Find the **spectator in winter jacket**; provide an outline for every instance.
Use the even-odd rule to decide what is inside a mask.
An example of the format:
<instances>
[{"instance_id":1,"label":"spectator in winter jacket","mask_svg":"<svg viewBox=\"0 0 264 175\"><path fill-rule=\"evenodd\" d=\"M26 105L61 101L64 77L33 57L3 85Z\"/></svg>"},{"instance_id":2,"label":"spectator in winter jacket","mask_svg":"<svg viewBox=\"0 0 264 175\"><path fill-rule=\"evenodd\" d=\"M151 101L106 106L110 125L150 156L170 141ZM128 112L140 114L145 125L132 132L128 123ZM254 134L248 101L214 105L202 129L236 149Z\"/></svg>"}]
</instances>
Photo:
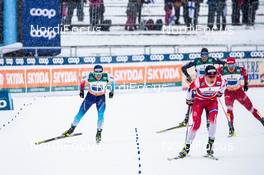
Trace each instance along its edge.
<instances>
[{"instance_id":1,"label":"spectator in winter jacket","mask_svg":"<svg viewBox=\"0 0 264 175\"><path fill-rule=\"evenodd\" d=\"M213 30L214 23L215 17L215 12L217 15L216 25L218 30L221 30L221 26L222 26L222 30L225 30L226 24L226 0L208 0L208 26L209 30ZM222 17L222 21L221 19Z\"/></svg>"},{"instance_id":2,"label":"spectator in winter jacket","mask_svg":"<svg viewBox=\"0 0 264 175\"><path fill-rule=\"evenodd\" d=\"M198 20L200 7L200 3L204 1L202 0L183 0L185 1L184 6L184 19L185 23L189 29L189 27L193 27L195 30L197 23L198 25Z\"/></svg>"},{"instance_id":3,"label":"spectator in winter jacket","mask_svg":"<svg viewBox=\"0 0 264 175\"><path fill-rule=\"evenodd\" d=\"M131 31L136 30L136 19L139 13L139 7L141 3L141 0L129 0L128 3L126 12L127 16L127 22L126 20L125 30L127 30Z\"/></svg>"},{"instance_id":4,"label":"spectator in winter jacket","mask_svg":"<svg viewBox=\"0 0 264 175\"><path fill-rule=\"evenodd\" d=\"M170 25L173 21L173 8L175 0L165 0L164 3L165 19L165 25Z\"/></svg>"},{"instance_id":5,"label":"spectator in winter jacket","mask_svg":"<svg viewBox=\"0 0 264 175\"><path fill-rule=\"evenodd\" d=\"M138 23L140 26L141 22L142 8L144 3L147 4L148 4L152 1L150 0L138 0Z\"/></svg>"},{"instance_id":6,"label":"spectator in winter jacket","mask_svg":"<svg viewBox=\"0 0 264 175\"><path fill-rule=\"evenodd\" d=\"M245 0L232 0L232 13L231 17L232 25L239 25L240 23L240 10L241 10L243 5L245 2Z\"/></svg>"},{"instance_id":7,"label":"spectator in winter jacket","mask_svg":"<svg viewBox=\"0 0 264 175\"><path fill-rule=\"evenodd\" d=\"M89 11L90 23L92 26L96 26L102 24L104 19L104 14L105 10L104 1L102 0L89 0Z\"/></svg>"},{"instance_id":8,"label":"spectator in winter jacket","mask_svg":"<svg viewBox=\"0 0 264 175\"><path fill-rule=\"evenodd\" d=\"M179 21L180 17L180 9L182 5L182 0L175 0L174 4L175 18L175 24L178 25L181 23Z\"/></svg>"},{"instance_id":9,"label":"spectator in winter jacket","mask_svg":"<svg viewBox=\"0 0 264 175\"><path fill-rule=\"evenodd\" d=\"M217 30L225 30L226 26L226 17L227 11L226 0L218 0L217 5L217 9L216 11L217 15L216 22L217 26Z\"/></svg>"},{"instance_id":10,"label":"spectator in winter jacket","mask_svg":"<svg viewBox=\"0 0 264 175\"><path fill-rule=\"evenodd\" d=\"M256 12L258 8L259 4L259 0L244 0L244 2L241 9L242 9L242 23L248 25L254 25L255 21Z\"/></svg>"},{"instance_id":11,"label":"spectator in winter jacket","mask_svg":"<svg viewBox=\"0 0 264 175\"><path fill-rule=\"evenodd\" d=\"M76 9L77 7L77 15L78 21L83 21L84 17L84 11L83 13L84 7L84 3L87 1L85 0L62 0L67 3L67 14L68 12L65 22L66 24L70 24L71 26L72 22L72 19L75 7ZM64 10L66 10L65 8Z\"/></svg>"}]
</instances>

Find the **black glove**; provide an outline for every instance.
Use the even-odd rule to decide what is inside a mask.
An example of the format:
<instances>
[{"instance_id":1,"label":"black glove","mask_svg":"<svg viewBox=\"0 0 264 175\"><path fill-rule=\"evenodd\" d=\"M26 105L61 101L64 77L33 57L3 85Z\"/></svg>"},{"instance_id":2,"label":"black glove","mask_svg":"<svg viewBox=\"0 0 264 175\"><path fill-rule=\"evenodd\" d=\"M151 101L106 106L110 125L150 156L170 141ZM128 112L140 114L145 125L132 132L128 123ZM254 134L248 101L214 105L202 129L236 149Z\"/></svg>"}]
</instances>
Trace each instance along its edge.
<instances>
[{"instance_id":1,"label":"black glove","mask_svg":"<svg viewBox=\"0 0 264 175\"><path fill-rule=\"evenodd\" d=\"M246 81L244 84L244 91L246 92L248 89L248 83Z\"/></svg>"},{"instance_id":2,"label":"black glove","mask_svg":"<svg viewBox=\"0 0 264 175\"><path fill-rule=\"evenodd\" d=\"M220 98L221 96L222 98L223 93L219 92L218 92L216 96Z\"/></svg>"},{"instance_id":3,"label":"black glove","mask_svg":"<svg viewBox=\"0 0 264 175\"><path fill-rule=\"evenodd\" d=\"M193 106L193 100L190 100L186 99L186 104L191 106L192 104Z\"/></svg>"},{"instance_id":4,"label":"black glove","mask_svg":"<svg viewBox=\"0 0 264 175\"><path fill-rule=\"evenodd\" d=\"M114 94L113 92L109 92L109 98L113 98Z\"/></svg>"},{"instance_id":5,"label":"black glove","mask_svg":"<svg viewBox=\"0 0 264 175\"><path fill-rule=\"evenodd\" d=\"M84 98L84 90L80 90L79 96L82 98Z\"/></svg>"},{"instance_id":6,"label":"black glove","mask_svg":"<svg viewBox=\"0 0 264 175\"><path fill-rule=\"evenodd\" d=\"M192 82L192 78L189 76L187 76L186 78L186 82L187 80L190 84Z\"/></svg>"}]
</instances>

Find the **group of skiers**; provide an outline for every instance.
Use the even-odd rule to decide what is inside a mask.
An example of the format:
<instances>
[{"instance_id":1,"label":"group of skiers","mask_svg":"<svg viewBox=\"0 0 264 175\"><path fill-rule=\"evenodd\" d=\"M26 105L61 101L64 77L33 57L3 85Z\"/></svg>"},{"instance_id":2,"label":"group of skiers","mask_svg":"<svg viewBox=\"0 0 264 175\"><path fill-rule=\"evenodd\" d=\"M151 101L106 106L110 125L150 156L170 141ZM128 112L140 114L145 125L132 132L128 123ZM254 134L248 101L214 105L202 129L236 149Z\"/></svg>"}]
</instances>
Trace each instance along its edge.
<instances>
[{"instance_id":1,"label":"group of skiers","mask_svg":"<svg viewBox=\"0 0 264 175\"><path fill-rule=\"evenodd\" d=\"M234 107L234 101L238 101L242 105L264 126L264 117L260 115L259 111L254 107L251 101L245 92L247 91L249 86L248 77L246 70L238 65L234 57L228 57L225 61L215 58L209 57L209 53L207 48L202 48L201 53L201 57L195 59L182 66L182 71L186 78L186 81L190 83L187 91L186 102L188 106L188 114L183 121L178 125L181 127L188 127L186 135L185 146L180 152L178 158L182 158L186 157L190 150L192 143L201 124L201 119L203 111L205 111L207 124L206 124L208 132L208 143L206 148L207 156L214 158L213 146L215 139L216 127L217 123L216 123L218 112L218 103L223 95L227 111L224 112L228 120L229 132L229 137L235 136L234 117L233 109ZM107 73L106 73L101 65L95 65L93 71L83 78L80 85L80 97L85 98L80 107L79 111L74 118L70 128L62 134L67 137L72 134L82 118L92 105L95 104L98 112L98 117L96 137L96 142L101 143L101 136L103 128L105 105L105 95L107 91L107 86L110 86L109 98L113 98L115 87L115 80ZM192 78L188 72L191 67L195 67L196 76ZM84 91L86 84L88 87L88 92L85 97ZM189 119L189 114L191 114L192 124ZM242 85L240 79L243 78L244 83Z\"/></svg>"},{"instance_id":2,"label":"group of skiers","mask_svg":"<svg viewBox=\"0 0 264 175\"><path fill-rule=\"evenodd\" d=\"M200 126L201 122L201 117L204 109L206 114L208 135L207 153L209 156L213 156L213 145L215 138L216 124L216 120L218 112L218 98L224 95L225 102L227 110L225 114L228 120L229 132L229 138L235 135L234 123L234 116L233 109L234 101L237 101L241 104L264 126L264 118L254 106L249 98L245 93L248 89L249 82L248 81L248 76L245 68L238 66L234 57L229 57L224 61L210 57L207 47L201 50L201 57L194 60L183 66L182 69L187 81L190 83L187 94L186 103L192 110L192 119L193 123L189 131L188 130L184 148L182 150L179 154L178 158L184 158L190 152L190 146L195 137L196 133ZM187 70L191 67L195 67L196 77L193 81ZM188 126L189 119L188 114L182 123L178 124L181 126ZM244 82L242 86L240 80L243 77ZM216 65L220 66L217 68L214 66ZM219 100L221 104L220 98Z\"/></svg>"}]
</instances>

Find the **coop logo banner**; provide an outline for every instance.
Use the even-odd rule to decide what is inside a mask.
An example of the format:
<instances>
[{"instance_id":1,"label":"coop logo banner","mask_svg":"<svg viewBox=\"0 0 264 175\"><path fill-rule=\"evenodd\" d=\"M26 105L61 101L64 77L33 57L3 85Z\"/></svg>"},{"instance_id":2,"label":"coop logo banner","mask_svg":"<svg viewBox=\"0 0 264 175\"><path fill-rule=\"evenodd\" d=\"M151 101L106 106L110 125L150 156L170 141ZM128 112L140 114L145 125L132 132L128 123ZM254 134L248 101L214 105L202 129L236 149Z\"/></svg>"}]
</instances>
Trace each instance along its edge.
<instances>
[{"instance_id":1,"label":"coop logo banner","mask_svg":"<svg viewBox=\"0 0 264 175\"><path fill-rule=\"evenodd\" d=\"M54 39L55 38L60 34L60 30L59 25L55 27L48 27L36 25L31 25L30 28L30 36L34 38L44 38L50 40Z\"/></svg>"},{"instance_id":2,"label":"coop logo banner","mask_svg":"<svg viewBox=\"0 0 264 175\"><path fill-rule=\"evenodd\" d=\"M37 8L33 8L31 9L30 10L30 15L33 16L39 16L48 17L49 19L55 17L56 15L56 10L54 9L45 9Z\"/></svg>"},{"instance_id":3,"label":"coop logo banner","mask_svg":"<svg viewBox=\"0 0 264 175\"><path fill-rule=\"evenodd\" d=\"M23 16L23 46L28 47L35 47L39 46L44 47L60 47L60 21L61 17L59 9L60 7L60 0L54 0L50 1L42 0L24 0ZM52 56L60 53L60 49L45 49L38 52L39 55ZM32 52L32 50L27 50L27 52Z\"/></svg>"}]
</instances>

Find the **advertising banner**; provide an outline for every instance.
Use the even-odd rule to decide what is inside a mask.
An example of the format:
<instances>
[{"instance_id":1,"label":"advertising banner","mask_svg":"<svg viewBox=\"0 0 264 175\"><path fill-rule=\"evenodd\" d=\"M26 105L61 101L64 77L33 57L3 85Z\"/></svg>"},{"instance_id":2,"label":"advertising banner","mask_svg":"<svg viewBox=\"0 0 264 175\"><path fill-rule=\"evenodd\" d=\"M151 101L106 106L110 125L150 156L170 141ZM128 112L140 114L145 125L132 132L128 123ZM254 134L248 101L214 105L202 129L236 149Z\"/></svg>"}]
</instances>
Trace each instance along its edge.
<instances>
[{"instance_id":1,"label":"advertising banner","mask_svg":"<svg viewBox=\"0 0 264 175\"><path fill-rule=\"evenodd\" d=\"M62 67L58 67L36 68L16 69L0 70L0 88L6 89L10 92L39 92L62 91L71 91L78 90L80 82L88 73L93 71L93 68L91 67L86 68L77 66L72 68L65 67L61 66ZM150 65L116 66L104 66L104 71L109 73L115 80L117 85L117 88L123 85L128 85L128 88L134 88L134 85L141 85L137 88L150 87L155 87L156 84L162 85L177 86L181 86L182 79L181 70L181 64L171 64L169 65Z\"/></svg>"},{"instance_id":2,"label":"advertising banner","mask_svg":"<svg viewBox=\"0 0 264 175\"><path fill-rule=\"evenodd\" d=\"M26 84L25 70L17 69L19 70L12 69L14 70L0 70L0 80L1 78L0 82L1 88L5 89L9 89L9 92L25 92Z\"/></svg>"},{"instance_id":3,"label":"advertising banner","mask_svg":"<svg viewBox=\"0 0 264 175\"><path fill-rule=\"evenodd\" d=\"M12 67L12 69L0 69L0 88L6 89L10 92L16 93L29 92L71 91L79 89L80 82L88 73L93 71L93 65L89 65L86 67L79 65L75 65L74 67L64 66L41 66L40 68L33 66L22 69L18 66ZM143 64L137 63L139 64L122 64L118 65L112 64L107 64L103 65L104 71L109 73L115 80L117 85L117 89L154 88L158 86L163 87L183 87L184 89L189 86L186 82L181 70L182 66L182 63L155 64L153 63ZM249 85L255 87L264 87L264 59L260 58L252 58L250 59L237 59L237 64L245 68L247 71L249 78ZM195 79L195 72L193 68L187 71Z\"/></svg>"},{"instance_id":4,"label":"advertising banner","mask_svg":"<svg viewBox=\"0 0 264 175\"><path fill-rule=\"evenodd\" d=\"M145 67L143 66L122 66L118 67L113 67L112 74L114 78L115 79L117 84L143 84L145 81Z\"/></svg>"},{"instance_id":5,"label":"advertising banner","mask_svg":"<svg viewBox=\"0 0 264 175\"><path fill-rule=\"evenodd\" d=\"M13 102L11 97L7 90L1 90L0 88L0 111L3 110L13 110Z\"/></svg>"},{"instance_id":6,"label":"advertising banner","mask_svg":"<svg viewBox=\"0 0 264 175\"><path fill-rule=\"evenodd\" d=\"M176 54L162 54L140 55L116 56L98 56L76 57L51 57L53 56L47 57L26 57L12 58L8 57L1 59L0 57L0 65L7 66L28 66L37 65L35 66L42 65L78 65L101 64L120 64L124 65L130 63L140 64L145 63L154 63L161 62L159 63L168 62L177 62L190 61L196 58L200 58L200 53L180 53ZM235 51L233 52L211 52L209 55L214 58L225 59L230 56L241 59L264 58L264 51Z\"/></svg>"},{"instance_id":7,"label":"advertising banner","mask_svg":"<svg viewBox=\"0 0 264 175\"><path fill-rule=\"evenodd\" d=\"M24 0L23 7L23 47L60 47L61 43L60 38L60 22L61 18L60 11L60 0L54 0L50 1L42 0ZM39 50L37 55L45 55L49 56L56 55L60 53L60 49L47 49L43 50ZM26 50L26 53L34 55L35 50Z\"/></svg>"},{"instance_id":8,"label":"advertising banner","mask_svg":"<svg viewBox=\"0 0 264 175\"><path fill-rule=\"evenodd\" d=\"M51 74L49 69L30 69L26 70L26 76L27 92L42 92L49 91L50 87L50 80Z\"/></svg>"},{"instance_id":9,"label":"advertising banner","mask_svg":"<svg viewBox=\"0 0 264 175\"><path fill-rule=\"evenodd\" d=\"M238 59L237 61L239 66L244 67L247 71L249 78L249 86L254 87L264 87L264 59Z\"/></svg>"},{"instance_id":10,"label":"advertising banner","mask_svg":"<svg viewBox=\"0 0 264 175\"><path fill-rule=\"evenodd\" d=\"M149 83L174 83L181 82L182 78L181 67L181 65L177 64L179 65L172 65L154 66L148 66L147 69L146 82Z\"/></svg>"},{"instance_id":11,"label":"advertising banner","mask_svg":"<svg viewBox=\"0 0 264 175\"><path fill-rule=\"evenodd\" d=\"M79 69L77 68L54 68L56 69L51 69L52 74L51 77L51 91L58 91L65 90L63 91L72 90L76 90L78 89L78 85L80 81L79 76Z\"/></svg>"}]
</instances>

